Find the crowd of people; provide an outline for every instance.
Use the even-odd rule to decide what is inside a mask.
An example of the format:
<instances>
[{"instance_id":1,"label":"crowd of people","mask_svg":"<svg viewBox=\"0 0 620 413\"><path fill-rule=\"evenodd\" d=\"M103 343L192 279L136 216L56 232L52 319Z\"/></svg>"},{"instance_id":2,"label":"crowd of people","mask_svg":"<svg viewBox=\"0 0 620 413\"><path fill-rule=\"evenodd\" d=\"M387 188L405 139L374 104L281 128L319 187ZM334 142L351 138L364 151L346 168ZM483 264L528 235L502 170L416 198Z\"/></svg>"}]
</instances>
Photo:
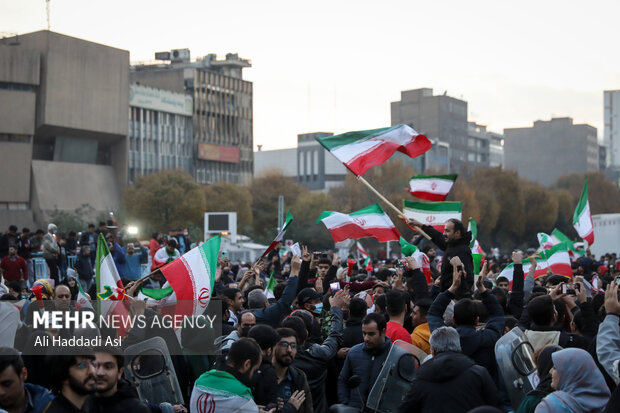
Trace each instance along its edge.
<instances>
[{"instance_id":1,"label":"crowd of people","mask_svg":"<svg viewBox=\"0 0 620 413\"><path fill-rule=\"evenodd\" d=\"M47 233L31 236L12 227L0 239L5 293L0 296L0 320L8 319L8 314L20 313L14 328L5 323L0 324L0 412L169 412L323 412L340 409L368 410L369 397L396 346L415 355L415 374L401 394L395 387L384 389L383 397L398 397L401 412L620 412L620 304L618 297L620 262L614 253L596 258L589 253L573 262L573 278L551 273L535 278L536 256L529 257L530 271L523 272L524 253L516 250L506 257L489 254L476 274L470 246L471 235L459 220L449 220L443 232L410 220L431 236L431 242L418 244L430 259L430 277L422 271L421 264L413 256L372 261L368 267L352 257L341 261L336 253L301 248L301 256L277 248L255 263L232 262L226 257L219 258L210 305L222 305L217 338L197 332L175 335L177 351L169 350L183 403L153 403L140 396L135 382L127 380L123 351L107 348L84 348L72 354L34 355L19 351L36 336L59 333L32 329L31 323L32 303L18 307L16 303L33 300L28 259L42 251L54 282L45 282L43 301L55 308L69 308L78 281L94 298L93 261L99 231L103 231L132 305L142 288L161 289L166 281L160 272L140 285L134 281L140 278L150 255L153 269L173 261L191 248L191 242L183 229L167 235L153 234L148 249L117 228L90 227L78 237L69 234L62 246L80 256L74 267L76 278L62 271L62 250L56 226L50 223ZM513 384L505 379L512 367L498 361L496 343L514 330L528 347L536 372L522 379L531 383L515 403ZM150 338L154 333L134 328L127 331L126 346ZM508 263L515 265L512 280L497 276ZM199 352L207 343L200 340L212 340L218 351L208 355ZM161 317L159 306L140 309L151 317ZM73 250L69 238L78 240Z\"/></svg>"}]
</instances>

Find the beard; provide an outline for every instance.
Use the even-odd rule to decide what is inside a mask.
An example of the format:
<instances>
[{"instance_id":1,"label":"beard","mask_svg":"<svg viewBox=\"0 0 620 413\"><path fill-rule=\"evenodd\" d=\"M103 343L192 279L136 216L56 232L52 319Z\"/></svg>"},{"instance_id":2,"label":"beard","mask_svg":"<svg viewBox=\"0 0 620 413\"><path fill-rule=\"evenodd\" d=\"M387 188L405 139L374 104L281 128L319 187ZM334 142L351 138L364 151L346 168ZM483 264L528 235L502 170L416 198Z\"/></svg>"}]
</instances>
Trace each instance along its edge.
<instances>
[{"instance_id":1,"label":"beard","mask_svg":"<svg viewBox=\"0 0 620 413\"><path fill-rule=\"evenodd\" d=\"M290 366L293 362L293 357L289 355L284 355L280 357L276 355L276 360L279 365L287 367Z\"/></svg>"},{"instance_id":2,"label":"beard","mask_svg":"<svg viewBox=\"0 0 620 413\"><path fill-rule=\"evenodd\" d=\"M72 390L77 393L81 395L86 395L93 394L96 390L96 383L94 375L88 376L83 382L76 379L69 374L69 385Z\"/></svg>"}]
</instances>

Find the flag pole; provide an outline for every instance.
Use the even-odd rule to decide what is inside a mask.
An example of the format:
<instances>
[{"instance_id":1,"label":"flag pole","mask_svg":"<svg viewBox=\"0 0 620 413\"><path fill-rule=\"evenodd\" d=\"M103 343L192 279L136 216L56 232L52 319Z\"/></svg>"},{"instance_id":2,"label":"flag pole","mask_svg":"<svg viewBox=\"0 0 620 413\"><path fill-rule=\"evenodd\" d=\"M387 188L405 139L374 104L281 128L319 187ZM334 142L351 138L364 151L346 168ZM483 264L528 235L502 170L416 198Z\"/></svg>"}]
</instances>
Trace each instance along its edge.
<instances>
[{"instance_id":1,"label":"flag pole","mask_svg":"<svg viewBox=\"0 0 620 413\"><path fill-rule=\"evenodd\" d=\"M365 185L386 204L393 209L393 211L397 213L400 218L404 218L401 211L397 208L388 200L380 193L367 181L361 176L356 175L357 179ZM427 239L427 240L431 240L431 237L427 234L418 226L412 227Z\"/></svg>"}]
</instances>

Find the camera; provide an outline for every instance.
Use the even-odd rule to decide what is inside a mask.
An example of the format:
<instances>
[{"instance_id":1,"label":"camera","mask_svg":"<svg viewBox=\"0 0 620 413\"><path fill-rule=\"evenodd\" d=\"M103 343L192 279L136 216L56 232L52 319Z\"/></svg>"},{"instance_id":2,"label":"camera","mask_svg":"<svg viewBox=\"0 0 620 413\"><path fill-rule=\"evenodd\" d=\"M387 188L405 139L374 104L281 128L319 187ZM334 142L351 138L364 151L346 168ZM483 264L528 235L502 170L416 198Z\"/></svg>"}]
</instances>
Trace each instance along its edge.
<instances>
[{"instance_id":1,"label":"camera","mask_svg":"<svg viewBox=\"0 0 620 413\"><path fill-rule=\"evenodd\" d=\"M564 283L562 286L562 292L563 294L572 295L576 295L576 291L573 285Z\"/></svg>"}]
</instances>

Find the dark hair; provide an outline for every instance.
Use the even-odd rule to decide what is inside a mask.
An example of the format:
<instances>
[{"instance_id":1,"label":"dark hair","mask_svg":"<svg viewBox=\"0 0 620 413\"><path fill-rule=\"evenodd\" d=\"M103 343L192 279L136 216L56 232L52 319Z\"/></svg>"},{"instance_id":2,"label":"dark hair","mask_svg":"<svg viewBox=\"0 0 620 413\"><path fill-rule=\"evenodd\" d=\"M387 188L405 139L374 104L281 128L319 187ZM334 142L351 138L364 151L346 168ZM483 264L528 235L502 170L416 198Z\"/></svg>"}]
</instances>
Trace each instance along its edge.
<instances>
[{"instance_id":1,"label":"dark hair","mask_svg":"<svg viewBox=\"0 0 620 413\"><path fill-rule=\"evenodd\" d=\"M448 222L452 222L454 225L454 231L460 231L461 235L461 237L464 237L467 232L466 228L464 226L463 222L457 219L453 218L452 218L448 220Z\"/></svg>"},{"instance_id":2,"label":"dark hair","mask_svg":"<svg viewBox=\"0 0 620 413\"><path fill-rule=\"evenodd\" d=\"M69 369L77 363L77 357L85 358L93 361L95 357L92 353L86 354L91 349L87 348L73 347L68 351L84 353L82 354L67 354L60 350L55 354L48 354L46 357L46 362L50 387L53 393L58 394L61 392L63 383L69 376Z\"/></svg>"},{"instance_id":3,"label":"dark hair","mask_svg":"<svg viewBox=\"0 0 620 413\"><path fill-rule=\"evenodd\" d=\"M294 331L297 338L297 341L300 345L304 344L308 335L308 331L302 318L289 316L282 321L281 326L284 328L290 329Z\"/></svg>"},{"instance_id":4,"label":"dark hair","mask_svg":"<svg viewBox=\"0 0 620 413\"><path fill-rule=\"evenodd\" d=\"M584 321L583 315L581 311L577 311L574 315L573 317L573 321L575 325L579 332L581 332L583 331Z\"/></svg>"},{"instance_id":5,"label":"dark hair","mask_svg":"<svg viewBox=\"0 0 620 413\"><path fill-rule=\"evenodd\" d=\"M549 295L542 295L532 299L527 305L528 314L533 323L539 326L549 326L553 321L554 313L555 315L553 301Z\"/></svg>"},{"instance_id":6,"label":"dark hair","mask_svg":"<svg viewBox=\"0 0 620 413\"><path fill-rule=\"evenodd\" d=\"M117 367L118 371L119 370L124 367L125 359L124 354L120 348L113 346L100 346L95 349L95 353L103 353L111 355L116 359Z\"/></svg>"},{"instance_id":7,"label":"dark hair","mask_svg":"<svg viewBox=\"0 0 620 413\"><path fill-rule=\"evenodd\" d=\"M481 300L473 300L476 310L476 315L478 318L478 322L482 323L486 323L488 321L489 315L488 311L486 307Z\"/></svg>"},{"instance_id":8,"label":"dark hair","mask_svg":"<svg viewBox=\"0 0 620 413\"><path fill-rule=\"evenodd\" d=\"M567 281L567 278L561 275L555 274L548 277L547 278L545 282L546 283L548 283L554 286L556 286L561 283Z\"/></svg>"},{"instance_id":9,"label":"dark hair","mask_svg":"<svg viewBox=\"0 0 620 413\"><path fill-rule=\"evenodd\" d=\"M29 233L31 232L29 228L25 227L22 228L22 233Z\"/></svg>"},{"instance_id":10,"label":"dark hair","mask_svg":"<svg viewBox=\"0 0 620 413\"><path fill-rule=\"evenodd\" d=\"M291 317L295 317L299 318L303 321L306 328L309 333L313 330L313 316L307 310L299 309L294 311L290 314Z\"/></svg>"},{"instance_id":11,"label":"dark hair","mask_svg":"<svg viewBox=\"0 0 620 413\"><path fill-rule=\"evenodd\" d=\"M399 291L389 291L385 294L386 296L387 303L386 307L387 313L392 316L394 316L404 313L406 305L404 295Z\"/></svg>"},{"instance_id":12,"label":"dark hair","mask_svg":"<svg viewBox=\"0 0 620 413\"><path fill-rule=\"evenodd\" d=\"M532 293L540 293L547 294L547 291L545 287L537 285L535 285L532 290Z\"/></svg>"},{"instance_id":13,"label":"dark hair","mask_svg":"<svg viewBox=\"0 0 620 413\"><path fill-rule=\"evenodd\" d=\"M329 265L331 268L331 265L332 261L325 257L321 257L323 258L320 258L317 264L317 266L318 268L318 265L325 264Z\"/></svg>"},{"instance_id":14,"label":"dark hair","mask_svg":"<svg viewBox=\"0 0 620 413\"><path fill-rule=\"evenodd\" d=\"M375 298L374 305L375 303L375 308L380 310L382 312L386 312L387 300L385 293Z\"/></svg>"},{"instance_id":15,"label":"dark hair","mask_svg":"<svg viewBox=\"0 0 620 413\"><path fill-rule=\"evenodd\" d=\"M504 315L505 322L505 326L510 328L509 329L511 330L517 325L518 321L514 316L510 315L506 315L505 317Z\"/></svg>"},{"instance_id":16,"label":"dark hair","mask_svg":"<svg viewBox=\"0 0 620 413\"><path fill-rule=\"evenodd\" d=\"M37 229L35 233L35 235L38 234L44 234L45 232L41 229Z\"/></svg>"},{"instance_id":17,"label":"dark hair","mask_svg":"<svg viewBox=\"0 0 620 413\"><path fill-rule=\"evenodd\" d=\"M278 337L276 332L274 328L268 325L264 324L257 324L249 330L248 337L254 339L259 345L262 351L266 351L266 350L275 346L278 341Z\"/></svg>"},{"instance_id":18,"label":"dark hair","mask_svg":"<svg viewBox=\"0 0 620 413\"><path fill-rule=\"evenodd\" d=\"M464 298L456 302L454 306L454 321L457 326L465 325L466 326L476 326L477 311L477 307L474 301L468 298Z\"/></svg>"},{"instance_id":19,"label":"dark hair","mask_svg":"<svg viewBox=\"0 0 620 413\"><path fill-rule=\"evenodd\" d=\"M106 222L102 221L100 221L99 224L100 228L102 226L106 226Z\"/></svg>"},{"instance_id":20,"label":"dark hair","mask_svg":"<svg viewBox=\"0 0 620 413\"><path fill-rule=\"evenodd\" d=\"M7 367L12 366L16 374L19 376L24 366L24 362L19 354L15 349L8 347L0 347L0 372L3 372Z\"/></svg>"},{"instance_id":21,"label":"dark hair","mask_svg":"<svg viewBox=\"0 0 620 413\"><path fill-rule=\"evenodd\" d=\"M241 291L237 288L224 288L221 294L230 300L235 300L236 294L240 292Z\"/></svg>"},{"instance_id":22,"label":"dark hair","mask_svg":"<svg viewBox=\"0 0 620 413\"><path fill-rule=\"evenodd\" d=\"M295 337L298 344L299 344L299 339L298 339L296 331L291 328L282 327L275 330L278 336L278 341L288 337Z\"/></svg>"},{"instance_id":23,"label":"dark hair","mask_svg":"<svg viewBox=\"0 0 620 413\"><path fill-rule=\"evenodd\" d=\"M89 223L88 226L88 228L95 228L95 225L93 223Z\"/></svg>"},{"instance_id":24,"label":"dark hair","mask_svg":"<svg viewBox=\"0 0 620 413\"><path fill-rule=\"evenodd\" d=\"M10 225L9 227L9 231L15 231L15 233L18 229L19 228L15 225Z\"/></svg>"},{"instance_id":25,"label":"dark hair","mask_svg":"<svg viewBox=\"0 0 620 413\"><path fill-rule=\"evenodd\" d=\"M499 285L500 282L509 282L508 278L504 276L498 276L496 280L496 281Z\"/></svg>"},{"instance_id":26,"label":"dark hair","mask_svg":"<svg viewBox=\"0 0 620 413\"><path fill-rule=\"evenodd\" d=\"M507 303L507 298L506 294L504 290L498 287L494 287L491 291L491 292L498 302L503 309L506 309ZM475 295L478 296L478 290Z\"/></svg>"},{"instance_id":27,"label":"dark hair","mask_svg":"<svg viewBox=\"0 0 620 413\"><path fill-rule=\"evenodd\" d=\"M251 361L251 365L254 366L258 364L261 358L262 352L260 347L254 339L243 337L231 344L227 357L227 363L236 369L239 370L248 359Z\"/></svg>"},{"instance_id":28,"label":"dark hair","mask_svg":"<svg viewBox=\"0 0 620 413\"><path fill-rule=\"evenodd\" d=\"M286 282L278 282L274 287L273 290L274 298L277 302L280 299L287 284Z\"/></svg>"},{"instance_id":29,"label":"dark hair","mask_svg":"<svg viewBox=\"0 0 620 413\"><path fill-rule=\"evenodd\" d=\"M387 323L385 318L382 314L376 313L370 313L365 316L362 321L362 325L367 325L373 322L375 322L377 325L379 332L380 332L386 329Z\"/></svg>"},{"instance_id":30,"label":"dark hair","mask_svg":"<svg viewBox=\"0 0 620 413\"><path fill-rule=\"evenodd\" d=\"M176 239L174 238L169 238L167 242L167 245L172 247L175 248L178 246L178 243Z\"/></svg>"},{"instance_id":31,"label":"dark hair","mask_svg":"<svg viewBox=\"0 0 620 413\"><path fill-rule=\"evenodd\" d=\"M384 268L385 269L380 270L376 275L377 278L382 281L386 281L388 277L389 277L395 274L394 273L388 269Z\"/></svg>"},{"instance_id":32,"label":"dark hair","mask_svg":"<svg viewBox=\"0 0 620 413\"><path fill-rule=\"evenodd\" d=\"M210 299L209 306L214 305L213 303L216 303L220 302L221 304L220 309L221 307L221 314L223 319L225 317L228 310L228 306L224 304L226 303L226 302L225 298L227 297L220 296L216 296ZM224 324L228 320L222 320Z\"/></svg>"},{"instance_id":33,"label":"dark hair","mask_svg":"<svg viewBox=\"0 0 620 413\"><path fill-rule=\"evenodd\" d=\"M364 299L358 298L354 298L350 301L349 308L349 313L351 317L363 318L366 314L367 310L367 304Z\"/></svg>"},{"instance_id":34,"label":"dark hair","mask_svg":"<svg viewBox=\"0 0 620 413\"><path fill-rule=\"evenodd\" d=\"M419 309L422 316L426 317L429 310L432 304L432 300L429 298L424 298L416 301L415 304Z\"/></svg>"}]
</instances>

